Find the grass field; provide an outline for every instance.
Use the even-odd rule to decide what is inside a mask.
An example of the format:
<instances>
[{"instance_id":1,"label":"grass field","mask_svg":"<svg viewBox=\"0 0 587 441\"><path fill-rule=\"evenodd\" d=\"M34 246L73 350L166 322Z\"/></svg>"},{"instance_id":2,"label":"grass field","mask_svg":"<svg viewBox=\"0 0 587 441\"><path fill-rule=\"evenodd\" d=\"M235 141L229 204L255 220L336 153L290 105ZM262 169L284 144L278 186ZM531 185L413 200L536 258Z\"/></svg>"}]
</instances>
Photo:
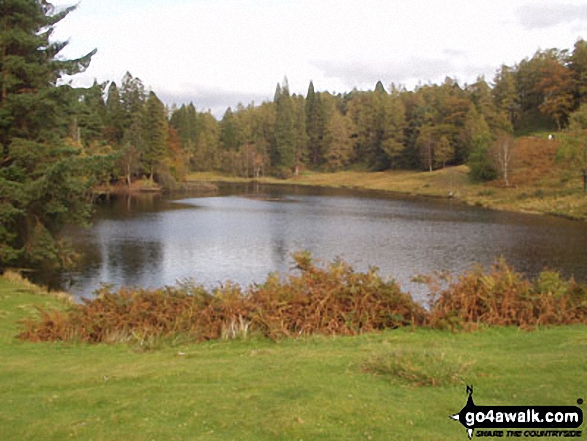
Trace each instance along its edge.
<instances>
[{"instance_id":1,"label":"grass field","mask_svg":"<svg viewBox=\"0 0 587 441\"><path fill-rule=\"evenodd\" d=\"M354 337L291 339L281 340L217 341L200 344L168 344L152 352L136 346L47 343L25 343L13 338L18 332L17 320L35 314L36 306L63 308L65 303L17 282L0 278L0 440L360 440L466 440L465 429L447 416L460 410L466 402L465 384L474 384L477 405L575 405L578 398L587 398L587 326L568 326L526 331L510 328L494 328L472 333L404 329Z\"/></svg>"}]
</instances>

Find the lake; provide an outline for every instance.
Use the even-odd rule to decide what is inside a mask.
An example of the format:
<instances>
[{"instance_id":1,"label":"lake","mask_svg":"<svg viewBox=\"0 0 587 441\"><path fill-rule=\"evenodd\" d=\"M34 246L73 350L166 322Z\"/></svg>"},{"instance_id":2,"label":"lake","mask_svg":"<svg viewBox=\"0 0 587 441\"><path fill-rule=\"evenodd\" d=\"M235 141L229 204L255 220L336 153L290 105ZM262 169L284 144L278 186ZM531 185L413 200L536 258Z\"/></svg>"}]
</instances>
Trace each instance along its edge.
<instances>
[{"instance_id":1,"label":"lake","mask_svg":"<svg viewBox=\"0 0 587 441\"><path fill-rule=\"evenodd\" d=\"M518 270L533 276L545 268L560 270L566 276L575 276L578 281L587 281L587 224L558 218L496 211L463 205L457 201L404 197L374 192L250 184L246 185L223 185L214 197L143 195L131 198L124 197L97 204L94 225L90 229L69 231L74 243L84 254L78 270L62 276L61 287L80 297L89 297L101 283L157 287L191 279L210 287L228 280L244 285L264 281L270 271L288 272L292 266L291 252L308 249L316 258L329 261L339 256L360 271L376 265L383 276L395 278L404 289L421 299L425 290L410 280L415 275L445 269L459 274L477 262L487 267L500 255Z\"/></svg>"}]
</instances>

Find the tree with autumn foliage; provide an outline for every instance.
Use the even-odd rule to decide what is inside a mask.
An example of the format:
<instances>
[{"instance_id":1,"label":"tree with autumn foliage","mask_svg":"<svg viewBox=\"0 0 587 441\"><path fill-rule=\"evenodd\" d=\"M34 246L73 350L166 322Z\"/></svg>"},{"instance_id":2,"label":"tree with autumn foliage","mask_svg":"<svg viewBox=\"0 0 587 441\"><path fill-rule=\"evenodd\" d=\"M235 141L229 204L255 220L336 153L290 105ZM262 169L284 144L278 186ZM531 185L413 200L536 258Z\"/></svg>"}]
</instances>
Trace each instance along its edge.
<instances>
[{"instance_id":1,"label":"tree with autumn foliage","mask_svg":"<svg viewBox=\"0 0 587 441\"><path fill-rule=\"evenodd\" d=\"M572 71L566 67L561 59L556 57L546 59L544 65L540 71L541 77L536 86L537 90L542 94L543 100L538 107L539 111L551 117L556 123L559 130L566 124L568 116L571 112L574 106L574 84Z\"/></svg>"}]
</instances>

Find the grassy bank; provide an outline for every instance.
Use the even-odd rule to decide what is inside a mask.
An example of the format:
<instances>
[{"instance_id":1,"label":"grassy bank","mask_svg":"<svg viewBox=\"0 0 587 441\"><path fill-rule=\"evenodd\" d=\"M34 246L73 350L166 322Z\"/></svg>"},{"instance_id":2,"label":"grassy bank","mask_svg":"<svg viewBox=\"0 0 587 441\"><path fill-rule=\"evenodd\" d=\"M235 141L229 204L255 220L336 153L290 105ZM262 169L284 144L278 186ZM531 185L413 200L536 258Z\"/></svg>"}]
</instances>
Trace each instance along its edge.
<instances>
[{"instance_id":1,"label":"grassy bank","mask_svg":"<svg viewBox=\"0 0 587 441\"><path fill-rule=\"evenodd\" d=\"M517 139L515 161L510 172L510 186L506 188L502 179L483 184L472 182L469 176L469 170L467 166L450 167L432 172L408 171L387 171L383 172L351 171L328 173L305 172L289 179L261 178L261 183L302 185L341 188L366 189L433 197L454 197L468 204L488 207L495 209L562 216L574 219L587 220L587 196L582 190L581 176L569 174L567 169L556 163L555 158L558 143L539 137L526 137ZM188 179L192 181L215 181L248 182L248 179L225 176L214 173L192 173Z\"/></svg>"},{"instance_id":2,"label":"grassy bank","mask_svg":"<svg viewBox=\"0 0 587 441\"><path fill-rule=\"evenodd\" d=\"M34 291L17 281L0 280L0 433L2 440L120 439L137 440L307 440L466 439L464 428L447 416L460 410L466 401L464 384L474 384L477 404L500 404L573 405L587 394L587 327L583 325L556 327L526 332L513 328L495 328L473 333L458 334L440 331L403 329L354 337L315 337L304 339L229 341L169 346L148 353L136 346L47 343L37 344L20 342L14 338L19 329L15 321L35 314L35 306L64 308L63 301Z\"/></svg>"}]
</instances>

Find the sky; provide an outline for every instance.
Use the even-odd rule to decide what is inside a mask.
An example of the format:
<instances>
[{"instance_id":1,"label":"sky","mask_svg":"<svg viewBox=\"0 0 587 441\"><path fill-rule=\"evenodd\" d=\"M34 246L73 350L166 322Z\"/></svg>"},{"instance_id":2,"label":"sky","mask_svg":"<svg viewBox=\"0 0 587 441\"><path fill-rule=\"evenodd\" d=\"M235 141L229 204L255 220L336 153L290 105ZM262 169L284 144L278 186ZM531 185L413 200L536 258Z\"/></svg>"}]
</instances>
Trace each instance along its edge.
<instances>
[{"instance_id":1,"label":"sky","mask_svg":"<svg viewBox=\"0 0 587 441\"><path fill-rule=\"evenodd\" d=\"M77 9L57 25L53 38L70 42L61 55L74 59L97 47L97 53L87 71L67 80L78 86L91 85L96 78L99 82L116 81L118 85L127 70L168 105L193 103L200 112L209 110L220 119L226 108L272 100L276 85L287 79L291 93L306 95L310 80L317 91L348 92L354 88L371 91L379 80L388 88L393 83L412 89L419 84L440 83L448 76L457 79L460 85L473 83L480 74L490 82L501 64L513 65L543 48L571 49L578 38L587 39L587 1L475 0L122 0L81 0ZM53 0L55 7L71 6L73 1Z\"/></svg>"}]
</instances>

